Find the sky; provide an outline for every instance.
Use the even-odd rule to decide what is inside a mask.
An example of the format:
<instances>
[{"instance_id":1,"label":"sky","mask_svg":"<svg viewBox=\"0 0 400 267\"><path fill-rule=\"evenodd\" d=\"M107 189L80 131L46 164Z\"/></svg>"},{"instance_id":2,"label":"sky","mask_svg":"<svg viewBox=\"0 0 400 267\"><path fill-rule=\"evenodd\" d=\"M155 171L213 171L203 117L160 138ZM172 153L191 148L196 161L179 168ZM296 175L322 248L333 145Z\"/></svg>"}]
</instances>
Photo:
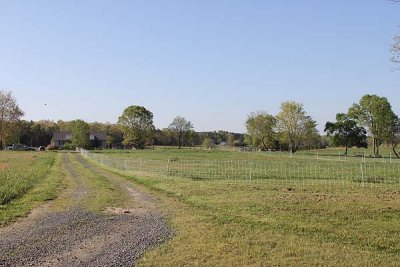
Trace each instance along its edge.
<instances>
[{"instance_id":1,"label":"sky","mask_svg":"<svg viewBox=\"0 0 400 267\"><path fill-rule=\"evenodd\" d=\"M166 128L178 114L191 121L197 131L220 130L245 132L245 121L250 112L262 110L275 115L283 101L293 100L304 104L305 111L318 122L318 129L322 130L325 122L334 120L336 112L344 112L365 94L377 94L388 98L396 113L400 114L400 70L390 60L390 48L393 36L400 33L400 5L386 0L338 0L334 1L302 0L271 1L267 0L129 0L107 1L93 0L37 1L0 0L0 90L12 91L27 120L64 120L83 119L87 121L116 122L125 108L131 105L144 106L154 113L154 123L157 128Z\"/></svg>"}]
</instances>

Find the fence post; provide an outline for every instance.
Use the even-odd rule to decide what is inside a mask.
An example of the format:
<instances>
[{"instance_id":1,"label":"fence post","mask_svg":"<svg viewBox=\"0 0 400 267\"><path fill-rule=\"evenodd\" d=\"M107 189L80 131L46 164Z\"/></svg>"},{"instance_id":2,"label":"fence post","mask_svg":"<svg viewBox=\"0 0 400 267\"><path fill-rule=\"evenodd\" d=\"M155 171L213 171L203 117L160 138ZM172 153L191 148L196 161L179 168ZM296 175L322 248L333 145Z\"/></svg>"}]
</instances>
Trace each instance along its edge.
<instances>
[{"instance_id":1,"label":"fence post","mask_svg":"<svg viewBox=\"0 0 400 267\"><path fill-rule=\"evenodd\" d=\"M364 187L364 174L363 163L360 164L361 172L361 177L362 187Z\"/></svg>"},{"instance_id":2,"label":"fence post","mask_svg":"<svg viewBox=\"0 0 400 267\"><path fill-rule=\"evenodd\" d=\"M125 171L127 172L127 163L125 159L124 163L125 167Z\"/></svg>"},{"instance_id":3,"label":"fence post","mask_svg":"<svg viewBox=\"0 0 400 267\"><path fill-rule=\"evenodd\" d=\"M170 160L168 157L166 172L166 178L167 178L169 174L169 170Z\"/></svg>"},{"instance_id":4,"label":"fence post","mask_svg":"<svg viewBox=\"0 0 400 267\"><path fill-rule=\"evenodd\" d=\"M249 161L249 179L252 180L252 163L253 162Z\"/></svg>"}]
</instances>

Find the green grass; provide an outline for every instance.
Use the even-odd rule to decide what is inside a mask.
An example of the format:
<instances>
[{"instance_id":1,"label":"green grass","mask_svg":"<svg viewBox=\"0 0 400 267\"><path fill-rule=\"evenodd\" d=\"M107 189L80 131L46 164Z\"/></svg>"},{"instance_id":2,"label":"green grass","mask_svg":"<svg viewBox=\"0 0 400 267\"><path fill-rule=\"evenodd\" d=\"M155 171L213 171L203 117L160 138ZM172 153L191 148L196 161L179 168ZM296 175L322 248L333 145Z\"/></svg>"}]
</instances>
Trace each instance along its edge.
<instances>
[{"instance_id":1,"label":"green grass","mask_svg":"<svg viewBox=\"0 0 400 267\"><path fill-rule=\"evenodd\" d=\"M68 193L61 196L56 202L54 206L57 209L64 209L68 206L81 206L91 211L98 212L104 211L108 207L119 207L123 208L130 205L131 201L127 191L122 190L119 186L106 177L95 173L87 169L78 161L76 157L80 157L80 155L72 154L68 154L69 160L74 168L74 169L82 182L84 187L87 192L87 196L82 199L74 200ZM72 193L77 186L72 178L68 175L68 183Z\"/></svg>"},{"instance_id":2,"label":"green grass","mask_svg":"<svg viewBox=\"0 0 400 267\"><path fill-rule=\"evenodd\" d=\"M89 153L90 157L106 166L135 173L145 172L170 177L181 177L202 180L220 180L224 179L231 180L252 180L261 179L284 184L291 183L313 184L322 181L332 184L337 183L343 184L347 183L350 186L359 186L385 184L400 184L400 163L377 160L366 161L317 159L309 156L297 156L293 157L264 154L252 154L240 152L193 150L169 150L124 151L119 153L115 151L102 153Z\"/></svg>"},{"instance_id":3,"label":"green grass","mask_svg":"<svg viewBox=\"0 0 400 267\"><path fill-rule=\"evenodd\" d=\"M53 153L45 153L35 154L20 152L0 152L1 158L1 162L9 162L7 169L0 172L0 192L2 203L0 206L0 226L7 225L19 217L26 216L32 209L49 200L55 199L61 190L63 173L61 169L61 165L60 156Z\"/></svg>"},{"instance_id":4,"label":"green grass","mask_svg":"<svg viewBox=\"0 0 400 267\"><path fill-rule=\"evenodd\" d=\"M141 259L140 266L261 266L280 265L313 266L364 266L368 265L395 266L400 262L400 230L397 225L400 220L400 193L398 185L383 184L378 187L349 187L348 183L331 185L323 181L310 184L270 183L265 180L199 180L167 176L162 173L148 173L143 172L129 173L110 167L109 168L159 195L164 201L163 209L168 211L171 224L176 232L173 239L148 253ZM212 154L207 153L204 158L214 158ZM217 158L224 152L217 152L215 156ZM127 157L124 152L120 157Z\"/></svg>"},{"instance_id":5,"label":"green grass","mask_svg":"<svg viewBox=\"0 0 400 267\"><path fill-rule=\"evenodd\" d=\"M400 196L397 188L364 189L328 188L321 186L310 187L309 189L277 186L262 182L234 181L196 181L185 179L164 179L150 177L133 178L138 182L161 193L171 199L166 205L170 212L173 226L178 231L173 240L146 255L141 264L148 266L156 266L162 264L171 266L194 265L216 266L237 265L328 265L332 266L343 265L381 265L390 266L400 261L400 251L398 222L400 218Z\"/></svg>"},{"instance_id":6,"label":"green grass","mask_svg":"<svg viewBox=\"0 0 400 267\"><path fill-rule=\"evenodd\" d=\"M220 150L216 149L212 150L207 150L199 148L188 148L180 149L165 147L156 147L155 149L137 150L104 150L98 153L111 155L116 157L123 158L161 159L187 159L191 160L198 159L205 160L209 159L222 160L262 160L278 158L288 158L316 160L317 159L324 160L345 161L343 160L358 162L362 161L365 154L365 160L371 162L389 162L391 157L393 162L400 163L400 159L395 158L391 149L385 145L381 145L380 153L384 158L373 158L371 155L371 148L350 148L346 160L343 156L345 149L341 148L316 149L310 150L301 150L293 154L286 152L242 152L237 150Z\"/></svg>"},{"instance_id":7,"label":"green grass","mask_svg":"<svg viewBox=\"0 0 400 267\"><path fill-rule=\"evenodd\" d=\"M55 153L42 153L34 156L29 160L26 159L26 153L18 160L14 158L10 166L0 172L0 205L6 205L12 200L20 198L41 181L45 178L47 173L53 164L55 157ZM9 159L7 153L1 153L2 158ZM10 155L15 156L15 153Z\"/></svg>"}]
</instances>

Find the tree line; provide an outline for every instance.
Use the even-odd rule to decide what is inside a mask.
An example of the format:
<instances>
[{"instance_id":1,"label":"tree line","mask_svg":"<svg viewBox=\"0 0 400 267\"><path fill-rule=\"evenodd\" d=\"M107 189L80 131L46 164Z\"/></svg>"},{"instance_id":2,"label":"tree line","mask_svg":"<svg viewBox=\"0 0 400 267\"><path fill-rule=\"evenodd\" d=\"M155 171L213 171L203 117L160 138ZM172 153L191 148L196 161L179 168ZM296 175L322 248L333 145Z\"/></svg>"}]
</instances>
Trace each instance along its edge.
<instances>
[{"instance_id":1,"label":"tree line","mask_svg":"<svg viewBox=\"0 0 400 267\"><path fill-rule=\"evenodd\" d=\"M21 143L31 146L47 146L54 148L53 132L67 131L72 133L72 141L66 148L83 147L91 149L91 144L88 137L91 132L105 132L107 136L106 144L108 148L129 148L133 147L139 149L154 145L165 146L202 146L209 148L218 145L233 147L241 147L246 146L261 150L275 150L296 152L301 149L324 148L329 145L334 146L341 146L345 148L345 156L351 147L368 147L368 136L372 141L372 155L380 157L380 148L383 143L391 146L393 153L398 157L397 147L400 139L400 122L398 117L393 111L387 98L375 95L364 95L359 102L352 105L346 113L337 113L335 122L327 122L324 129L325 135L320 135L316 128L317 124L305 110L303 104L292 101L283 102L280 107L280 111L275 115L260 111L250 113L245 123L247 130L246 134L225 131L203 132L195 132L193 123L181 116L175 117L168 127L163 129L156 129L153 123L153 113L142 106L131 106L126 108L119 117L117 123L103 123L97 122L89 123L82 120L65 121L61 120L56 122L47 120L33 121L20 120L24 113L19 107L11 92L0 91L0 149L8 144Z\"/></svg>"},{"instance_id":2,"label":"tree line","mask_svg":"<svg viewBox=\"0 0 400 267\"><path fill-rule=\"evenodd\" d=\"M368 147L368 135L372 141L372 154L376 157L380 157L380 147L384 142L391 147L395 156L399 158L399 154L396 149L400 140L400 122L398 117L393 111L391 105L386 97L366 94L362 97L358 103L355 103L349 108L347 113L337 113L335 122L326 122L324 130L330 142L334 146L341 146L345 148L345 154L346 156L350 147ZM309 147L316 144L321 143L321 137L316 129L316 123L306 112L302 104L291 101L281 104L280 112L275 116L262 111L250 114L246 122L247 134L248 143L254 147L266 150L273 149L281 149L283 145L294 154L300 148Z\"/></svg>"},{"instance_id":3,"label":"tree line","mask_svg":"<svg viewBox=\"0 0 400 267\"><path fill-rule=\"evenodd\" d=\"M11 92L0 91L0 149L2 149L7 145L21 143L32 147L47 146L51 149L55 149L53 139L54 132L72 132L72 142L65 146L66 149L72 149L75 147L84 147L90 149L92 145L88 137L91 132L105 132L107 136L106 144L108 148L129 148L134 147L140 149L149 146L157 145L162 146L198 146L203 145L210 148L215 145L224 143L234 146L242 146L244 143L244 134L224 131L196 132L191 122L180 116L176 116L167 129L156 129L153 124L153 114L143 107L137 106L131 106L124 110L117 123L86 122L82 120L62 121L64 120L53 121L49 120L27 121L20 118L25 114L19 107Z\"/></svg>"}]
</instances>

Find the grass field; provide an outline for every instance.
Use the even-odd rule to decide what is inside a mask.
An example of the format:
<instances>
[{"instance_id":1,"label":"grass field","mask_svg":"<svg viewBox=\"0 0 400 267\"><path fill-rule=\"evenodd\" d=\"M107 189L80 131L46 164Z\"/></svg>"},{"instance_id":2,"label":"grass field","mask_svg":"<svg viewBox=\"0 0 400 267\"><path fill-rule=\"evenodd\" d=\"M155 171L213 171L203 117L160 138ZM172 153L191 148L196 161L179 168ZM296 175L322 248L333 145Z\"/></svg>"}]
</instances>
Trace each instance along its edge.
<instances>
[{"instance_id":1,"label":"grass field","mask_svg":"<svg viewBox=\"0 0 400 267\"><path fill-rule=\"evenodd\" d=\"M379 159L364 163L357 158L347 162L336 160L316 160L314 155L297 156L245 153L241 152L163 149L139 151L108 151L89 154L90 158L108 170L112 171L133 182L141 189L157 195L161 200L160 205L167 215L175 236L167 242L146 253L139 263L143 266L268 266L272 265L321 266L397 266L400 261L400 230L398 226L400 219L400 191L398 163L383 162ZM128 197L120 192L117 186L103 176L92 172L79 162L77 155L58 153L22 153L0 152L0 187L3 203L0 207L0 225L7 224L19 216L25 215L33 208L50 199L58 198L53 204L54 209L63 210L72 205L80 206L92 211L99 212L110 206L123 206ZM359 180L352 176L352 171L343 167L354 165L358 172L360 166L375 166L375 174L379 174L383 180ZM81 182L88 190L87 197L74 201L70 194ZM329 168L342 176L329 178ZM322 171L316 173L310 166L319 165ZM229 161L247 165L228 165ZM216 167L209 162L225 163ZM253 179L248 179L250 165ZM330 156L330 151L319 151ZM126 169L126 162L133 163ZM233 175L237 172L245 178ZM266 173L265 166L269 167Z\"/></svg>"},{"instance_id":2,"label":"grass field","mask_svg":"<svg viewBox=\"0 0 400 267\"><path fill-rule=\"evenodd\" d=\"M301 154L294 156L278 152L270 153L248 153L231 151L211 150L196 150L158 149L156 150L134 151L107 151L100 153L89 153L89 157L106 166L130 172L139 172L152 173L169 177L180 177L204 180L210 179L215 180L255 180L260 179L288 185L301 183L307 185L323 182L332 185L336 183L352 186L375 186L383 184L400 184L400 161L395 160L351 157L346 158L340 157L329 159L330 151L321 151L322 156L311 154Z\"/></svg>"},{"instance_id":3,"label":"grass field","mask_svg":"<svg viewBox=\"0 0 400 267\"><path fill-rule=\"evenodd\" d=\"M400 231L398 224L400 217L400 190L398 184L382 184L378 187L352 187L347 183L337 183L333 186L323 180L315 180L313 184L291 183L270 183L266 180L204 179L188 179L184 177L165 176L164 172L135 172L119 170L112 164L106 168L116 171L150 190L155 190L165 202L164 207L170 214L171 223L176 231L175 236L171 241L150 252L142 259L141 264L145 266L156 266L160 265L177 266L193 265L204 266L255 266L286 265L363 266L367 265L396 266L400 260ZM119 163L130 158L142 158L164 160L171 158L214 160L229 159L241 160L245 157L265 157L265 155L248 155L244 153L217 151L167 151L109 152L102 155L115 157Z\"/></svg>"},{"instance_id":4,"label":"grass field","mask_svg":"<svg viewBox=\"0 0 400 267\"><path fill-rule=\"evenodd\" d=\"M206 150L198 147L194 148L183 148L179 151L177 148L163 147L155 147L154 149L140 150L104 150L100 153L112 154L121 157L153 159L172 159L176 158L181 159L197 159L244 160L263 160L266 158L277 158L282 157L282 158L309 159L314 160L319 159L323 160L346 161L344 160L359 162L363 161L378 162L389 162L391 158L393 163L394 162L400 163L400 160L395 157L391 149L385 145L382 145L380 149L381 158L375 158L371 156L371 148L351 148L348 152L348 157L343 156L345 149L341 148L314 149L310 150L299 150L298 152L291 154L287 152L281 152L277 151L273 152L266 151L262 152L241 152L239 148L223 149L218 149Z\"/></svg>"},{"instance_id":5,"label":"grass field","mask_svg":"<svg viewBox=\"0 0 400 267\"><path fill-rule=\"evenodd\" d=\"M6 151L0 151L0 165L4 166L0 173L0 225L4 225L9 223L18 217L26 215L30 210L44 202L55 198L61 186L61 180L63 176L61 169L60 156L55 153L18 152Z\"/></svg>"}]
</instances>

